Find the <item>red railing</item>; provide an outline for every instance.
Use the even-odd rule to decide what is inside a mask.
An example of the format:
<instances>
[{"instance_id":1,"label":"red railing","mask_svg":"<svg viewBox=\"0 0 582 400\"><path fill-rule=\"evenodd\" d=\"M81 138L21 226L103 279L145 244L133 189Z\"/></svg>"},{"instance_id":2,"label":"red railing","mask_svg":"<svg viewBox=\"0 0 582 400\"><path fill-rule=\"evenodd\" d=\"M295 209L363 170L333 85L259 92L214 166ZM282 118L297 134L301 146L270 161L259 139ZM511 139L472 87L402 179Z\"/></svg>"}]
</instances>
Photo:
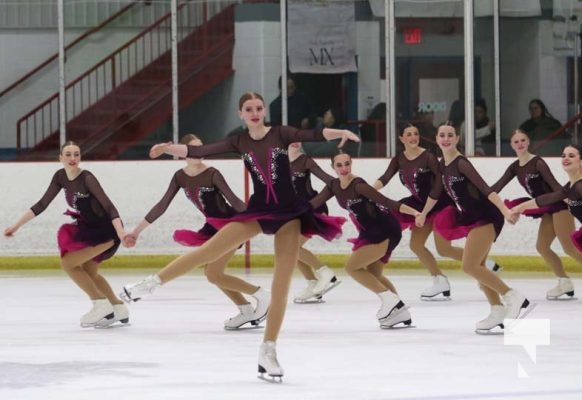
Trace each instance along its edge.
<instances>
[{"instance_id":1,"label":"red railing","mask_svg":"<svg viewBox=\"0 0 582 400\"><path fill-rule=\"evenodd\" d=\"M89 30L74 40L65 47L65 52L69 50L92 34L101 30L124 14L138 3L134 2L127 5L112 15L97 26ZM0 99L6 95L54 61L58 59L58 53L55 53L42 63L27 73L12 84L0 92Z\"/></svg>"},{"instance_id":2,"label":"red railing","mask_svg":"<svg viewBox=\"0 0 582 400\"><path fill-rule=\"evenodd\" d=\"M67 123L76 117L148 66L154 61L165 56L168 60L167 69L153 72L159 74L167 74L168 81L171 77L170 60L171 40L171 15L168 13L102 61L98 63L66 86ZM59 130L59 110L58 93L56 93L17 121L17 148L32 147ZM187 50L203 54L208 51L212 33L205 30L206 23L210 18L234 4L234 1L207 1L199 3L195 2L185 2L178 6L178 41L182 40L197 29L203 29L202 41ZM123 99L109 103L109 107L116 110L123 106ZM143 101L152 91L147 90L134 94L142 97L137 101ZM94 121L102 126L105 121ZM149 83L143 80L144 87Z\"/></svg>"}]
</instances>

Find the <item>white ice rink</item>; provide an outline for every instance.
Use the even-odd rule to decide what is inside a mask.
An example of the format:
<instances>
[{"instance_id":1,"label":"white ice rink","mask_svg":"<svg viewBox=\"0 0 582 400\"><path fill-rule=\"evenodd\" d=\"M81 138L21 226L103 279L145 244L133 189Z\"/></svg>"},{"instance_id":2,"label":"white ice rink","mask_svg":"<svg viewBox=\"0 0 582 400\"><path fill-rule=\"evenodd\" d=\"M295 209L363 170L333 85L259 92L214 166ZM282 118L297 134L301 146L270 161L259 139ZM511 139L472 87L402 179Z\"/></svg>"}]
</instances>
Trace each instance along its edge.
<instances>
[{"instance_id":1,"label":"white ice rink","mask_svg":"<svg viewBox=\"0 0 582 400\"><path fill-rule=\"evenodd\" d=\"M389 272L401 295L411 308L415 329L380 330L375 316L380 300L348 277L342 276L343 283L327 295L325 304L311 305L289 304L284 327L278 343L278 358L285 371L284 384L271 384L256 379L257 355L263 329L234 332L222 330L223 320L237 311L219 291L198 275L183 277L165 286L152 297L131 306L131 326L112 329L81 329L78 324L79 318L91 305L61 271L37 272L4 272L0 274L1 311L0 326L0 400L98 399L103 400L237 399L301 400L307 399L359 400L364 399L582 399L582 304L580 300L547 302L543 295L555 282L549 275L504 275L508 283L526 293L538 305L527 320L540 322L540 336L549 319L549 345L536 346L535 361L521 345L504 345L504 336L481 336L473 333L475 321L487 316L488 306L474 281L460 273L450 272L453 301L434 303L421 302L417 295L429 282L427 275L412 271ZM125 272L105 270L105 274L116 289L150 272ZM253 283L269 285L270 275L252 274L247 277ZM302 279L296 275L292 285L292 294L303 287ZM574 283L582 295L582 280L578 276ZM518 363L529 377L518 377Z\"/></svg>"}]
</instances>

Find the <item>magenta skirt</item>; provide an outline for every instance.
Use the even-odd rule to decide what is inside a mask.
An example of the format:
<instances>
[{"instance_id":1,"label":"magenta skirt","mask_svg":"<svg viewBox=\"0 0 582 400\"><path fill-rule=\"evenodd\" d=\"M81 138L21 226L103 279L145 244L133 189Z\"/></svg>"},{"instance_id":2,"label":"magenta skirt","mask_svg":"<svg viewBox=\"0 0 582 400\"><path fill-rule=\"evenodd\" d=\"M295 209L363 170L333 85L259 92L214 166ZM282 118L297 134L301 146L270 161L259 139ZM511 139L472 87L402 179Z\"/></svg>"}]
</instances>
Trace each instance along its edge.
<instances>
[{"instance_id":1,"label":"magenta skirt","mask_svg":"<svg viewBox=\"0 0 582 400\"><path fill-rule=\"evenodd\" d=\"M317 235L329 241L339 238L342 234L342 227L346 220L346 218L330 216L314 212L311 208L308 210L295 210L288 212L283 211L270 213L262 212L245 212L237 214L229 218L213 218L209 217L207 220L214 228L219 229L231 222L258 221L264 234L274 234L284 225L288 222L294 219L300 219L302 235L309 238L313 236Z\"/></svg>"},{"instance_id":2,"label":"magenta skirt","mask_svg":"<svg viewBox=\"0 0 582 400\"><path fill-rule=\"evenodd\" d=\"M504 220L503 216L495 207L494 211L492 203L488 208L492 209L483 211L489 211L491 215L484 214L478 217L462 215L454 206L448 206L439 212L434 219L433 224L433 229L440 235L447 240L455 240L467 237L471 230L477 227L493 223L496 235L495 238L499 235L504 224Z\"/></svg>"},{"instance_id":3,"label":"magenta skirt","mask_svg":"<svg viewBox=\"0 0 582 400\"><path fill-rule=\"evenodd\" d=\"M88 247L92 247L110 240L114 241L114 245L102 253L93 258L93 261L99 263L113 256L116 252L120 244L120 242L111 223L109 221L110 229L107 225L101 226L88 226L84 224L71 223L62 225L59 229L57 235L57 240L61 258L67 253L81 250Z\"/></svg>"},{"instance_id":4,"label":"magenta skirt","mask_svg":"<svg viewBox=\"0 0 582 400\"><path fill-rule=\"evenodd\" d=\"M173 238L174 241L184 246L193 247L197 247L202 245L212 237L218 231L213 226L206 222L203 227L199 231L185 230L178 230L174 231Z\"/></svg>"},{"instance_id":5,"label":"magenta skirt","mask_svg":"<svg viewBox=\"0 0 582 400\"><path fill-rule=\"evenodd\" d=\"M579 228L579 229L575 231L570 234L570 237L574 245L579 252L582 253L582 227Z\"/></svg>"},{"instance_id":6,"label":"magenta skirt","mask_svg":"<svg viewBox=\"0 0 582 400\"><path fill-rule=\"evenodd\" d=\"M523 215L533 218L539 218L545 214L552 214L563 210L567 210L567 205L563 202L557 202L544 207L535 208L524 211ZM504 200L505 205L510 209L532 199L527 197L510 200L508 199Z\"/></svg>"}]
</instances>

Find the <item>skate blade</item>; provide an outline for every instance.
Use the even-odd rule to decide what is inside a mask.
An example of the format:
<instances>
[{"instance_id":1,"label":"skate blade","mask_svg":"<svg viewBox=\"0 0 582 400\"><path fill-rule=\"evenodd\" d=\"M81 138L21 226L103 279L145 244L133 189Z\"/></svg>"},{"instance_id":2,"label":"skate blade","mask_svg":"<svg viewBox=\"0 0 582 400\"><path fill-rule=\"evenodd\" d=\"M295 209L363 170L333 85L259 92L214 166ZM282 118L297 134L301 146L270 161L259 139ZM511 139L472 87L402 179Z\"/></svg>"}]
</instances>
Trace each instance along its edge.
<instances>
[{"instance_id":1,"label":"skate blade","mask_svg":"<svg viewBox=\"0 0 582 400\"><path fill-rule=\"evenodd\" d=\"M282 376L274 376L268 375L266 376L262 373L260 373L257 377L259 379L269 383L280 384L282 383Z\"/></svg>"},{"instance_id":2,"label":"skate blade","mask_svg":"<svg viewBox=\"0 0 582 400\"><path fill-rule=\"evenodd\" d=\"M476 329L474 333L485 336L494 336L503 335L504 333L504 329L498 326L488 330L484 329Z\"/></svg>"},{"instance_id":3,"label":"skate blade","mask_svg":"<svg viewBox=\"0 0 582 400\"><path fill-rule=\"evenodd\" d=\"M108 329L121 328L130 326L132 325L128 322L125 323L120 321L116 321L112 323L107 325L95 325L94 328L97 329Z\"/></svg>"},{"instance_id":4,"label":"skate blade","mask_svg":"<svg viewBox=\"0 0 582 400\"><path fill-rule=\"evenodd\" d=\"M336 287L342 282L336 278L336 280L337 281L333 282L322 291L318 293L315 293L314 297L321 297Z\"/></svg>"},{"instance_id":5,"label":"skate blade","mask_svg":"<svg viewBox=\"0 0 582 400\"><path fill-rule=\"evenodd\" d=\"M256 324L258 325L250 325L244 324L240 326L235 328L236 327L226 327L225 325L224 329L227 331L234 331L253 330L265 328L263 326Z\"/></svg>"},{"instance_id":6,"label":"skate blade","mask_svg":"<svg viewBox=\"0 0 582 400\"><path fill-rule=\"evenodd\" d=\"M388 325L382 325L381 323L380 327L381 329L392 330L396 330L412 328L416 328L416 326L412 325L412 321L410 318L409 320L403 321L398 322L390 326Z\"/></svg>"},{"instance_id":7,"label":"skate blade","mask_svg":"<svg viewBox=\"0 0 582 400\"><path fill-rule=\"evenodd\" d=\"M530 302L528 306L525 308L521 309L519 316L515 319L506 319L504 320L505 332L511 331L519 322L519 320L523 319L536 307L536 303Z\"/></svg>"},{"instance_id":8,"label":"skate blade","mask_svg":"<svg viewBox=\"0 0 582 400\"><path fill-rule=\"evenodd\" d=\"M555 297L550 296L546 296L546 299L549 301L566 301L577 300L578 298L574 296L570 296L566 294L562 294L562 295Z\"/></svg>"},{"instance_id":9,"label":"skate blade","mask_svg":"<svg viewBox=\"0 0 582 400\"><path fill-rule=\"evenodd\" d=\"M311 299L303 300L295 299L292 301L296 304L318 304L325 303L325 301L323 299L319 298L309 298Z\"/></svg>"},{"instance_id":10,"label":"skate blade","mask_svg":"<svg viewBox=\"0 0 582 400\"><path fill-rule=\"evenodd\" d=\"M431 297L421 295L420 298L422 301L431 302L441 302L453 300L452 299L449 294L449 296L439 296L443 293L441 293Z\"/></svg>"}]
</instances>

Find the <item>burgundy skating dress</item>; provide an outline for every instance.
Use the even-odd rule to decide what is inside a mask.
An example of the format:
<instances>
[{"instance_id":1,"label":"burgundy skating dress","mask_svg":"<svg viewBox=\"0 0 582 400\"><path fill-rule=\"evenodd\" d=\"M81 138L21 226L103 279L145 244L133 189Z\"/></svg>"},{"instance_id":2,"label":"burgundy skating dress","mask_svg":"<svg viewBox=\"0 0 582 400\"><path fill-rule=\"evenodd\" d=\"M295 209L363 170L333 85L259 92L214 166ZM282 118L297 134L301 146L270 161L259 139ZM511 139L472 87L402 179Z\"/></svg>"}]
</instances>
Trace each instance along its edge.
<instances>
[{"instance_id":1,"label":"burgundy skating dress","mask_svg":"<svg viewBox=\"0 0 582 400\"><path fill-rule=\"evenodd\" d=\"M303 199L309 201L319 193L313 189L311 181L311 174L313 174L326 184L327 184L334 179L333 177L322 170L313 159L303 154L291 162L291 166L293 185L296 193ZM319 213L328 214L328 209L325 203L318 207L315 211Z\"/></svg>"},{"instance_id":2,"label":"burgundy skating dress","mask_svg":"<svg viewBox=\"0 0 582 400\"><path fill-rule=\"evenodd\" d=\"M447 207L438 213L433 223L434 230L447 240L453 240L466 237L473 228L491 223L494 225L496 240L504 224L504 217L494 204L488 200L488 195L493 191L480 176L468 159L463 156L458 156L449 165L445 165L442 159L439 164L444 188L455 205Z\"/></svg>"},{"instance_id":3,"label":"burgundy skating dress","mask_svg":"<svg viewBox=\"0 0 582 400\"><path fill-rule=\"evenodd\" d=\"M578 180L573 186L568 182L566 185L556 192L545 194L539 197L535 198L536 203L539 207L544 208L561 201L566 200L567 205L570 212L578 221L582 223L582 180ZM573 232L570 236L575 247L582 253L582 226L579 229Z\"/></svg>"},{"instance_id":4,"label":"burgundy skating dress","mask_svg":"<svg viewBox=\"0 0 582 400\"><path fill-rule=\"evenodd\" d=\"M176 171L164 196L150 211L144 219L151 224L163 214L167 209L179 190L183 189L186 196L202 213L205 217L230 218L238 212L243 212L246 208L245 203L235 195L225 181L221 173L212 166L194 176L190 176L182 169ZM207 221L199 231L183 230L175 230L173 240L185 246L200 246L213 236L218 231L212 226Z\"/></svg>"},{"instance_id":5,"label":"burgundy skating dress","mask_svg":"<svg viewBox=\"0 0 582 400\"><path fill-rule=\"evenodd\" d=\"M523 166L519 165L518 159L509 166L502 177L492 186L492 190L498 193L515 177L517 176L519 182L531 198L526 197L510 200L505 200L505 204L510 208L529 200L551 192L559 191L563 188L557 181L545 161L540 156L535 156ZM524 215L535 218L539 218L545 214L552 214L567 209L567 205L562 200L544 207L535 209L525 210Z\"/></svg>"},{"instance_id":6,"label":"burgundy skating dress","mask_svg":"<svg viewBox=\"0 0 582 400\"><path fill-rule=\"evenodd\" d=\"M410 161L402 152L393 158L383 175L377 179L385 186L397 172L401 182L410 192L411 196L400 199L399 202L407 205L419 211L423 210L429 196L437 202L428 214L426 218L426 223L431 223L439 211L452 204L448 196L442 190L442 183L437 158L431 153L425 150L419 156ZM415 227L415 217L397 212L395 216L400 222L402 230Z\"/></svg>"},{"instance_id":7,"label":"burgundy skating dress","mask_svg":"<svg viewBox=\"0 0 582 400\"><path fill-rule=\"evenodd\" d=\"M241 155L253 181L254 192L250 198L246 211L229 218L208 218L208 222L218 229L230 222L256 220L260 225L264 234L274 234L285 224L294 219L300 219L301 225L301 234L308 237L317 234L327 240L335 239L341 235L341 226L346 220L339 217L330 217L323 214L315 213L308 202L297 195L293 187L291 169L287 150L290 143L297 142L325 140L322 133L322 129L314 130L300 130L290 127L271 127L265 136L259 140L252 139L247 131L240 134L215 143L201 146L188 146L188 158L200 158L211 155L233 152Z\"/></svg>"},{"instance_id":8,"label":"burgundy skating dress","mask_svg":"<svg viewBox=\"0 0 582 400\"><path fill-rule=\"evenodd\" d=\"M91 172L84 170L71 182L67 177L65 169L60 169L55 173L47 190L40 200L30 208L36 216L43 212L61 190L64 189L66 202L74 211L67 210L65 214L73 217L75 222L62 225L59 230L57 236L61 258L67 253L107 242L113 239L114 245L94 258L95 262L100 262L113 256L119 247L120 241L111 220L119 217L118 211L103 190L96 178Z\"/></svg>"},{"instance_id":9,"label":"burgundy skating dress","mask_svg":"<svg viewBox=\"0 0 582 400\"><path fill-rule=\"evenodd\" d=\"M379 260L387 264L393 250L401 241L402 233L399 222L393 215L391 210L397 211L402 204L385 197L362 179L358 177L353 179L346 188L342 189L339 179L334 179L311 201L312 207L318 207L330 198L335 196L340 206L348 211L351 219L359 233L358 237L347 241L353 244L353 251L367 245L380 243L388 239L389 243L384 256Z\"/></svg>"}]
</instances>

